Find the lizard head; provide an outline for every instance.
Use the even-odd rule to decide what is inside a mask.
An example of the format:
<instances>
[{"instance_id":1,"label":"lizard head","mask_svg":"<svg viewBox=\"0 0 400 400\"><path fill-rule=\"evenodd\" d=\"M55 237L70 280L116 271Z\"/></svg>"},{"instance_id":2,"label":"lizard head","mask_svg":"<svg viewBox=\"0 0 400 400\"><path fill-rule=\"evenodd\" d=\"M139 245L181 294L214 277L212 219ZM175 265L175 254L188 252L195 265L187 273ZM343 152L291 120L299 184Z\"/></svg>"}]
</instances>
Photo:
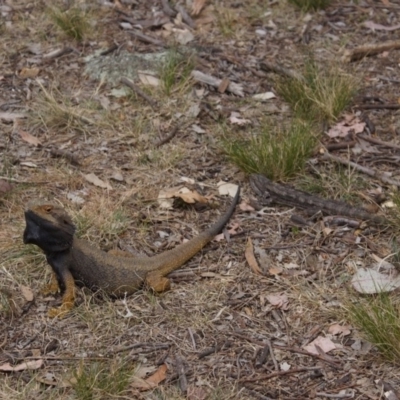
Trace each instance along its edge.
<instances>
[{"instance_id":1,"label":"lizard head","mask_svg":"<svg viewBox=\"0 0 400 400\"><path fill-rule=\"evenodd\" d=\"M64 209L56 205L50 204L43 204L30 207L25 212L26 227L23 236L23 240L25 244L34 244L41 248L44 252L55 252L67 250L72 246L74 233L76 228L71 219Z\"/></svg>"}]
</instances>

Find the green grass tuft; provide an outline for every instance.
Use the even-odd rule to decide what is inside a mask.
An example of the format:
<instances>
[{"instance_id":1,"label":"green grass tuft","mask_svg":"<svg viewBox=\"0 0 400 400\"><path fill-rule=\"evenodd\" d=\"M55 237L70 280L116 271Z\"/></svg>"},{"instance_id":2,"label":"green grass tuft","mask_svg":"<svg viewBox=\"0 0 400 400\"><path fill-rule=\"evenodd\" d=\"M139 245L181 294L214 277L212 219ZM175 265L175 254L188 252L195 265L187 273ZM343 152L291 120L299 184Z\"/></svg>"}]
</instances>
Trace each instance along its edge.
<instances>
[{"instance_id":1,"label":"green grass tuft","mask_svg":"<svg viewBox=\"0 0 400 400\"><path fill-rule=\"evenodd\" d=\"M314 61L310 61L306 63L303 73L303 79L289 78L281 78L277 86L277 92L291 107L297 117L310 121L325 122L331 122L336 120L342 112L349 104L356 93L360 82L353 76L348 75L335 66L325 69L318 67Z\"/></svg>"},{"instance_id":2,"label":"green grass tuft","mask_svg":"<svg viewBox=\"0 0 400 400\"><path fill-rule=\"evenodd\" d=\"M86 13L78 8L72 8L66 11L63 11L57 8L52 8L48 11L53 22L69 37L73 39L78 41L82 41L86 36L90 29L90 24Z\"/></svg>"},{"instance_id":3,"label":"green grass tuft","mask_svg":"<svg viewBox=\"0 0 400 400\"><path fill-rule=\"evenodd\" d=\"M313 151L317 141L313 131L312 125L296 120L287 130L279 130L273 129L267 124L261 133L253 135L250 139L240 140L224 140L224 149L230 160L247 173L260 173L275 181L277 180L281 181L286 179L292 177L303 169L307 160Z\"/></svg>"},{"instance_id":4,"label":"green grass tuft","mask_svg":"<svg viewBox=\"0 0 400 400\"><path fill-rule=\"evenodd\" d=\"M178 82L179 82L178 88L182 89L186 87L190 79L190 75L194 67L193 57L189 54L190 55L184 55L179 52L175 49L171 49L167 54L159 70L159 75L166 95L169 96L176 87Z\"/></svg>"},{"instance_id":5,"label":"green grass tuft","mask_svg":"<svg viewBox=\"0 0 400 400\"><path fill-rule=\"evenodd\" d=\"M78 370L74 372L73 389L75 390L76 398L80 400L87 400L113 398L118 395L122 395L129 385L130 379L133 374L133 369L124 362L118 362L114 361L112 365L107 365L104 363L97 362L85 366L81 364Z\"/></svg>"},{"instance_id":6,"label":"green grass tuft","mask_svg":"<svg viewBox=\"0 0 400 400\"><path fill-rule=\"evenodd\" d=\"M330 5L331 4L331 0L289 0L289 4L290 3L300 8L301 10L306 12L312 10L324 9Z\"/></svg>"},{"instance_id":7,"label":"green grass tuft","mask_svg":"<svg viewBox=\"0 0 400 400\"><path fill-rule=\"evenodd\" d=\"M395 294L385 293L379 293L373 298L370 297L358 300L347 307L351 322L358 327L367 340L376 347L385 358L391 362L400 363L400 303L399 299Z\"/></svg>"}]
</instances>

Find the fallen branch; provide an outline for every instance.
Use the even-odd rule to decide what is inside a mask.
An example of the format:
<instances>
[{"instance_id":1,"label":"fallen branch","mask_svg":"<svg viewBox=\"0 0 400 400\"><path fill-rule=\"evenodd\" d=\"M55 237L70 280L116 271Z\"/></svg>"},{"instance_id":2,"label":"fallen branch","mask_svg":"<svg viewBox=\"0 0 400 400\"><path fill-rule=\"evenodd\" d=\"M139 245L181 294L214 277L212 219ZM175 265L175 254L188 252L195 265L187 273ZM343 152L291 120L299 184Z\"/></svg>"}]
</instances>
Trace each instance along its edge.
<instances>
[{"instance_id":1,"label":"fallen branch","mask_svg":"<svg viewBox=\"0 0 400 400\"><path fill-rule=\"evenodd\" d=\"M128 31L128 33L139 40L140 40L143 42L152 44L163 47L167 47L166 46L161 40L156 39L152 37L141 33L137 31Z\"/></svg>"},{"instance_id":2,"label":"fallen branch","mask_svg":"<svg viewBox=\"0 0 400 400\"><path fill-rule=\"evenodd\" d=\"M400 188L400 181L395 180L390 178L384 174L377 171L367 167L362 166L354 162L337 157L329 153L325 153L323 158L329 160L337 162L337 163L352 167L356 170L365 174L378 179L387 184L396 186Z\"/></svg>"},{"instance_id":3,"label":"fallen branch","mask_svg":"<svg viewBox=\"0 0 400 400\"><path fill-rule=\"evenodd\" d=\"M265 61L260 64L261 69L267 72L273 72L279 75L293 79L299 80L300 81L304 81L304 77L296 71L283 67L279 65Z\"/></svg>"},{"instance_id":4,"label":"fallen branch","mask_svg":"<svg viewBox=\"0 0 400 400\"><path fill-rule=\"evenodd\" d=\"M195 71L192 71L191 76L198 82L204 83L214 87L218 89L220 86L223 80L203 73L203 72L197 70L193 70ZM236 83L232 82L230 82L226 90L238 96L242 97L244 96L243 87L240 85Z\"/></svg>"},{"instance_id":5,"label":"fallen branch","mask_svg":"<svg viewBox=\"0 0 400 400\"><path fill-rule=\"evenodd\" d=\"M122 77L120 81L124 84L131 88L135 93L147 101L151 106L154 109L158 107L157 102L152 99L137 86L131 81L127 78L126 77Z\"/></svg>"},{"instance_id":6,"label":"fallen branch","mask_svg":"<svg viewBox=\"0 0 400 400\"><path fill-rule=\"evenodd\" d=\"M373 56L374 55L387 51L400 48L400 40L394 40L388 41L382 43L365 45L349 50L345 50L344 55L343 53L342 61L347 62L351 62L359 60L365 57Z\"/></svg>"},{"instance_id":7,"label":"fallen branch","mask_svg":"<svg viewBox=\"0 0 400 400\"><path fill-rule=\"evenodd\" d=\"M398 145L380 140L364 134L359 134L358 137L368 142L379 145L398 150L400 150L400 145Z\"/></svg>"}]
</instances>

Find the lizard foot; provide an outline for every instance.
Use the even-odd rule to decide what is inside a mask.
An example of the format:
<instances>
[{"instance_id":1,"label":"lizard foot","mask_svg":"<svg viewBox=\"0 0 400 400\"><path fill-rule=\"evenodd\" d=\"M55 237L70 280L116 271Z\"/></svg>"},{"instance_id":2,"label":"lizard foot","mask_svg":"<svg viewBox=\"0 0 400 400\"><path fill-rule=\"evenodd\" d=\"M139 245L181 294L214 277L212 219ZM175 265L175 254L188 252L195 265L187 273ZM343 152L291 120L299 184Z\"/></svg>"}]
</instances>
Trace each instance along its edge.
<instances>
[{"instance_id":1,"label":"lizard foot","mask_svg":"<svg viewBox=\"0 0 400 400\"><path fill-rule=\"evenodd\" d=\"M146 284L154 291L158 293L160 293L169 290L171 285L170 286L170 281L168 278L161 276L157 274L151 274L151 273L147 275L146 280Z\"/></svg>"},{"instance_id":2,"label":"lizard foot","mask_svg":"<svg viewBox=\"0 0 400 400\"><path fill-rule=\"evenodd\" d=\"M57 282L54 286L53 282L52 282L47 285L44 286L40 291L41 294L45 296L49 295L53 295L59 292L59 287Z\"/></svg>"},{"instance_id":3,"label":"lizard foot","mask_svg":"<svg viewBox=\"0 0 400 400\"><path fill-rule=\"evenodd\" d=\"M56 317L61 318L65 317L68 312L73 308L73 303L69 302L65 303L63 303L60 307L56 307L52 308L48 311L48 315L49 317L54 318Z\"/></svg>"}]
</instances>

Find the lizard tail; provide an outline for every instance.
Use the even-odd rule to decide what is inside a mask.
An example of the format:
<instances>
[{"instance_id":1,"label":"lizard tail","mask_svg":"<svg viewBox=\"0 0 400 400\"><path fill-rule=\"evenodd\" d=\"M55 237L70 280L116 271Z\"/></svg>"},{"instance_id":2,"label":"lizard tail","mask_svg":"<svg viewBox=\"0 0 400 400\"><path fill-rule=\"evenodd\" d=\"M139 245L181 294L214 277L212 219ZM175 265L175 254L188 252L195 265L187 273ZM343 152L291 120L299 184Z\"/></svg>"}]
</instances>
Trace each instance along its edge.
<instances>
[{"instance_id":1,"label":"lizard tail","mask_svg":"<svg viewBox=\"0 0 400 400\"><path fill-rule=\"evenodd\" d=\"M235 209L240 196L240 188L239 186L237 192L231 204L222 217L213 225L188 242L179 245L172 249L150 258L149 262L152 266L151 270L156 270L161 276L165 276L182 266L186 262L196 254L220 232L229 220Z\"/></svg>"}]
</instances>

